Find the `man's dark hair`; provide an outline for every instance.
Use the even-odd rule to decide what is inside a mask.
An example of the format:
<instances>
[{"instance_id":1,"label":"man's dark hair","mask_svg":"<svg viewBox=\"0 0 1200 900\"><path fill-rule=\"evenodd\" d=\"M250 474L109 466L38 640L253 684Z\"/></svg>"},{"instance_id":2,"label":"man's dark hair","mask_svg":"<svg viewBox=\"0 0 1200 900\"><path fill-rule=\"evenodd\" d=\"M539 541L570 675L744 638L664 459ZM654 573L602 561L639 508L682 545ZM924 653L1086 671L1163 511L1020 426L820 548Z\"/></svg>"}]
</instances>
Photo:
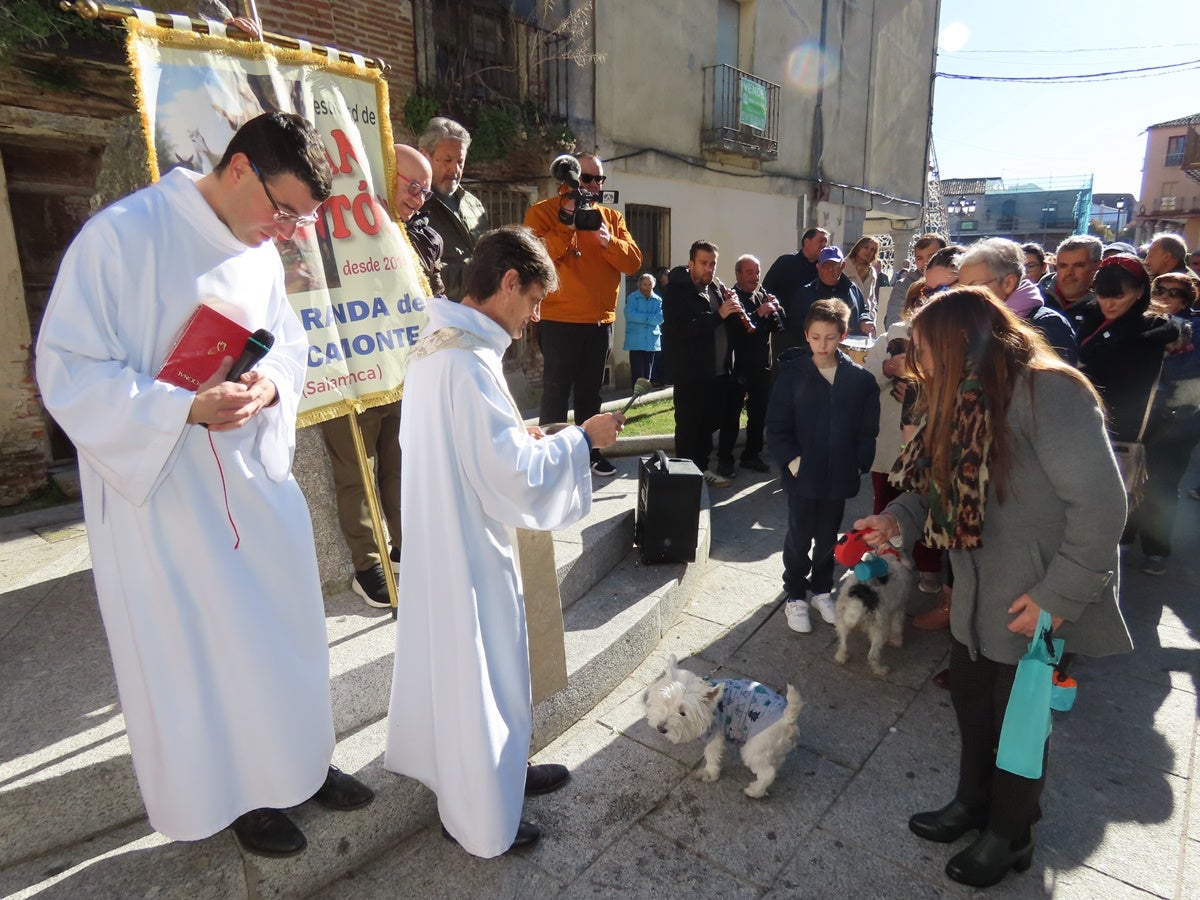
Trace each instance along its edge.
<instances>
[{"instance_id":1,"label":"man's dark hair","mask_svg":"<svg viewBox=\"0 0 1200 900\"><path fill-rule=\"evenodd\" d=\"M308 187L314 199L322 202L330 196L332 188L332 173L326 151L320 136L312 124L301 116L277 111L257 116L243 125L231 139L215 171L220 173L228 166L234 154L244 153L258 170L263 180L282 174L293 175Z\"/></svg>"},{"instance_id":2,"label":"man's dark hair","mask_svg":"<svg viewBox=\"0 0 1200 900\"><path fill-rule=\"evenodd\" d=\"M1021 248L1024 253L1029 255L1033 255L1041 264L1045 265L1045 250L1041 245L1035 242L1024 243Z\"/></svg>"},{"instance_id":3,"label":"man's dark hair","mask_svg":"<svg viewBox=\"0 0 1200 900\"><path fill-rule=\"evenodd\" d=\"M548 293L558 289L558 280L554 265L544 246L531 229L524 226L511 225L487 232L478 241L464 275L464 295L469 296L478 303L483 303L500 289L503 276L510 270L516 270L522 290L537 281Z\"/></svg>"},{"instance_id":4,"label":"man's dark hair","mask_svg":"<svg viewBox=\"0 0 1200 900\"><path fill-rule=\"evenodd\" d=\"M925 249L935 243L939 248L945 248L948 242L942 235L935 233L927 233L920 236L914 243L914 249Z\"/></svg>"},{"instance_id":5,"label":"man's dark hair","mask_svg":"<svg viewBox=\"0 0 1200 900\"><path fill-rule=\"evenodd\" d=\"M697 252L702 251L710 252L716 254L719 252L717 245L711 241L703 240L697 240L691 246L689 252L689 261L694 260Z\"/></svg>"},{"instance_id":6,"label":"man's dark hair","mask_svg":"<svg viewBox=\"0 0 1200 900\"><path fill-rule=\"evenodd\" d=\"M830 232L824 228L818 227L811 227L803 233L801 243L807 242L815 237L819 234L824 234L828 239L830 236Z\"/></svg>"}]
</instances>

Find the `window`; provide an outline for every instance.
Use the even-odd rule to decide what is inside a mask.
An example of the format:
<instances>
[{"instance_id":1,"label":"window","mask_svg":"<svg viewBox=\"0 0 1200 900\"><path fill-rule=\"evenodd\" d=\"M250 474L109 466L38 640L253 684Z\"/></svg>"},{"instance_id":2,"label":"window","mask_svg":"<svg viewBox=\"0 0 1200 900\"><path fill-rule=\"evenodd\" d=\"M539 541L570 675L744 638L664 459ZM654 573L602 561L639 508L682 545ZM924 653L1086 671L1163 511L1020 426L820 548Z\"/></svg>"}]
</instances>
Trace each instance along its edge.
<instances>
[{"instance_id":1,"label":"window","mask_svg":"<svg viewBox=\"0 0 1200 900\"><path fill-rule=\"evenodd\" d=\"M524 191L504 188L488 185L472 185L471 190L482 202L487 212L489 224L493 229L506 225L523 224L526 211L531 204L530 194Z\"/></svg>"},{"instance_id":2,"label":"window","mask_svg":"<svg viewBox=\"0 0 1200 900\"><path fill-rule=\"evenodd\" d=\"M1186 140L1186 135L1180 135L1168 138L1165 165L1170 167L1181 166L1183 162Z\"/></svg>"},{"instance_id":3,"label":"window","mask_svg":"<svg viewBox=\"0 0 1200 900\"><path fill-rule=\"evenodd\" d=\"M1163 182L1160 191L1160 197L1158 205L1158 209L1164 211L1172 211L1176 209L1177 197L1177 182Z\"/></svg>"},{"instance_id":4,"label":"window","mask_svg":"<svg viewBox=\"0 0 1200 900\"><path fill-rule=\"evenodd\" d=\"M671 266L670 253L671 230L670 225L670 208L636 204L625 204L626 222L631 234L641 250L643 259L641 271L627 278L627 292L636 288L638 276L644 271L657 272L657 269Z\"/></svg>"}]
</instances>

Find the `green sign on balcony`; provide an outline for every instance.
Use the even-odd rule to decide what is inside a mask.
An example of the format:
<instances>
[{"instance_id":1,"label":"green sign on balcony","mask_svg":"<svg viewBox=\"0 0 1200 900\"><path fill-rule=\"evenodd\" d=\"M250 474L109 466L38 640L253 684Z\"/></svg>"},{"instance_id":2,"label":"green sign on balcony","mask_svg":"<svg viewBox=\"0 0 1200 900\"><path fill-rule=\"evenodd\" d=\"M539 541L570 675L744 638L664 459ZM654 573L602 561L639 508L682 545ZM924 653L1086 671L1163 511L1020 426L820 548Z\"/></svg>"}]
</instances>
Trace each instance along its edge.
<instances>
[{"instance_id":1,"label":"green sign on balcony","mask_svg":"<svg viewBox=\"0 0 1200 900\"><path fill-rule=\"evenodd\" d=\"M767 128L767 110L768 106L766 86L759 82L743 77L741 81L739 116L740 123L764 132Z\"/></svg>"}]
</instances>

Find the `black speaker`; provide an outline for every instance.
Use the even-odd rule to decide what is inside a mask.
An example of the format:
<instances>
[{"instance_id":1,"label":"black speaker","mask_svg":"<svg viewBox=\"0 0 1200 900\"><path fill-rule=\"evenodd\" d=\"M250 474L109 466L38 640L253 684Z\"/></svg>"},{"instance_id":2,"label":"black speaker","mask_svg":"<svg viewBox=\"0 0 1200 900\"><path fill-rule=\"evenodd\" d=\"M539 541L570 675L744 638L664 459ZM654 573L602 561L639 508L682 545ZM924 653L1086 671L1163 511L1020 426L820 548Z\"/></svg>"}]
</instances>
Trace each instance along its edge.
<instances>
[{"instance_id":1,"label":"black speaker","mask_svg":"<svg viewBox=\"0 0 1200 900\"><path fill-rule=\"evenodd\" d=\"M669 458L659 450L655 456L641 457L639 465L638 499L635 523L635 543L641 549L641 561L647 564L695 561L701 497L702 474L691 460Z\"/></svg>"}]
</instances>

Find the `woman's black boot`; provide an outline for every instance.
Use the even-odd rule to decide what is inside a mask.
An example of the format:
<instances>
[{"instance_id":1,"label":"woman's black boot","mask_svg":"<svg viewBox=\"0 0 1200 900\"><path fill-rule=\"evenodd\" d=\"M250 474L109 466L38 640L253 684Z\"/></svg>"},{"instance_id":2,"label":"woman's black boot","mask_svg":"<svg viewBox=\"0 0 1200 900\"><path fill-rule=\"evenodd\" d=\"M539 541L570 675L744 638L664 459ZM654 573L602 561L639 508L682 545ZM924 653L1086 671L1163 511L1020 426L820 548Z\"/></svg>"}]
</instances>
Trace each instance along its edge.
<instances>
[{"instance_id":1,"label":"woman's black boot","mask_svg":"<svg viewBox=\"0 0 1200 900\"><path fill-rule=\"evenodd\" d=\"M941 843L952 843L971 830L982 829L986 826L988 818L987 808L973 808L961 803L956 799L940 810L917 813L910 818L909 827L912 832L923 839Z\"/></svg>"},{"instance_id":2,"label":"woman's black boot","mask_svg":"<svg viewBox=\"0 0 1200 900\"><path fill-rule=\"evenodd\" d=\"M1014 841L986 829L971 846L951 858L945 869L947 876L956 882L973 887L989 887L1001 881L1010 869L1020 872L1026 871L1031 866L1034 847L1032 831L1025 840Z\"/></svg>"}]
</instances>

